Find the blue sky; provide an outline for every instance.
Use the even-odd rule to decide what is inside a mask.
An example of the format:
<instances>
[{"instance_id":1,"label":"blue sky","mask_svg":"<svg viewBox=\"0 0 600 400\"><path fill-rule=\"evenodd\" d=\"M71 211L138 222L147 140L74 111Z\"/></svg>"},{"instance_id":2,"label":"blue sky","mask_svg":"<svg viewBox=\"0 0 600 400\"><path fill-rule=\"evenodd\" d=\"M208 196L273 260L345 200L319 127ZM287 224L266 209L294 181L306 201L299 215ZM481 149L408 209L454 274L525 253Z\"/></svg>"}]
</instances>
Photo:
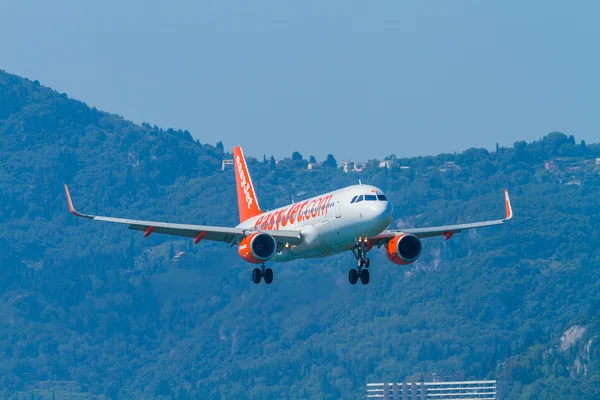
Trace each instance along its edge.
<instances>
[{"instance_id":1,"label":"blue sky","mask_svg":"<svg viewBox=\"0 0 600 400\"><path fill-rule=\"evenodd\" d=\"M290 156L293 150L322 159L330 152L339 160L381 158L392 153L407 156L459 151L471 147L494 148L496 141L505 146L522 139L534 140L555 129L590 142L600 142L600 2L523 1L369 1L221 1L217 2L145 0L86 2L79 0L0 0L0 69L33 79L103 110L118 114L139 123L145 121L164 127L187 129L202 142L215 143L221 139L228 149L240 143L248 155Z\"/></svg>"}]
</instances>

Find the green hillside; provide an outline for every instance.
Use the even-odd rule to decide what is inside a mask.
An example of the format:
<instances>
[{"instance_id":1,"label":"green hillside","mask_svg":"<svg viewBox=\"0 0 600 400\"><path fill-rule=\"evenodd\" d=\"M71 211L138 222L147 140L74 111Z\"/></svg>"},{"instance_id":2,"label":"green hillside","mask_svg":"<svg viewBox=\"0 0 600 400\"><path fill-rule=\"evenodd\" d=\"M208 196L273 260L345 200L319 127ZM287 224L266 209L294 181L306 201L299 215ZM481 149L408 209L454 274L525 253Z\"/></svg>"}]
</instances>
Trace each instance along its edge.
<instances>
[{"instance_id":1,"label":"green hillside","mask_svg":"<svg viewBox=\"0 0 600 400\"><path fill-rule=\"evenodd\" d=\"M271 286L251 284L251 268L225 245L152 235L147 238L121 227L77 219L68 212L62 184L68 183L76 206L85 213L185 223L236 225L237 209L233 171L221 171L221 160L232 157L211 132L194 132L199 141L185 131L134 124L118 116L101 112L33 82L0 71L0 397L12 399L162 398L357 399L366 397L366 382L440 378L457 379L499 378L514 381L513 399L600 399L600 250L600 168L595 167L600 146L577 142L574 137L554 132L532 143L519 142L491 153L483 149L469 149L461 153L403 159L388 157L395 149L383 144L381 156L394 159L388 170L372 159L360 174L361 181L381 187L395 206L395 226L424 226L503 217L502 189L509 188L516 217L506 226L455 235L451 240L426 239L421 260L405 268L389 263L383 253L373 250L370 285L349 286L346 274L355 261L351 253L324 259L274 264L275 280ZM290 158L275 163L269 155L253 154L248 163L262 208L268 209L357 182L358 174L328 165L311 171L290 147Z\"/></svg>"}]
</instances>

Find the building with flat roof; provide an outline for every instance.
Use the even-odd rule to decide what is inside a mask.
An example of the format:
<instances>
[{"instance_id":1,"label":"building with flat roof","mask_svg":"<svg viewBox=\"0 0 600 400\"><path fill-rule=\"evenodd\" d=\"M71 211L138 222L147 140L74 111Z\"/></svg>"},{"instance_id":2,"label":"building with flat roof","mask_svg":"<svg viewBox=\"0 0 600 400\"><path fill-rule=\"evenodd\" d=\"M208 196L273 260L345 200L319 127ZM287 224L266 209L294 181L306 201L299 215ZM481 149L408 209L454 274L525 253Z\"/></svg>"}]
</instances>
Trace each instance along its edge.
<instances>
[{"instance_id":1,"label":"building with flat roof","mask_svg":"<svg viewBox=\"0 0 600 400\"><path fill-rule=\"evenodd\" d=\"M391 400L434 400L438 399L451 400L460 400L464 399L477 400L503 400L510 389L510 383L505 381L487 380L477 381L437 382L367 383L367 398Z\"/></svg>"},{"instance_id":2,"label":"building with flat roof","mask_svg":"<svg viewBox=\"0 0 600 400\"><path fill-rule=\"evenodd\" d=\"M460 166L456 165L453 161L449 161L445 163L438 169L442 172L451 171L456 171L461 169Z\"/></svg>"},{"instance_id":3,"label":"building with flat roof","mask_svg":"<svg viewBox=\"0 0 600 400\"><path fill-rule=\"evenodd\" d=\"M353 171L356 172L362 172L366 167L366 163L363 162L345 161L343 163L343 171L346 173Z\"/></svg>"},{"instance_id":4,"label":"building with flat roof","mask_svg":"<svg viewBox=\"0 0 600 400\"><path fill-rule=\"evenodd\" d=\"M226 160L222 160L222 171L229 170L233 170L234 168L234 160L232 159L224 159Z\"/></svg>"},{"instance_id":5,"label":"building with flat roof","mask_svg":"<svg viewBox=\"0 0 600 400\"><path fill-rule=\"evenodd\" d=\"M394 164L395 164L395 160L391 159L386 160L380 161L379 166L380 168L384 168L391 169Z\"/></svg>"}]
</instances>

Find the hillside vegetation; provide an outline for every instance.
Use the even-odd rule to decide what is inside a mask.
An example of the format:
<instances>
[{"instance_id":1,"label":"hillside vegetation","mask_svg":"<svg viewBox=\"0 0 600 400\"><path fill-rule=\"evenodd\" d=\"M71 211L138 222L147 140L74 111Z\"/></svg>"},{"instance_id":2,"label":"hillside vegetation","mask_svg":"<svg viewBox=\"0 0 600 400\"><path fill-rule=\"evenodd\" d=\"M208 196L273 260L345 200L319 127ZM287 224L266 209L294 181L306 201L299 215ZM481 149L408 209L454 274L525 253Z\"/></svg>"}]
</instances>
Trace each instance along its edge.
<instances>
[{"instance_id":1,"label":"hillside vegetation","mask_svg":"<svg viewBox=\"0 0 600 400\"><path fill-rule=\"evenodd\" d=\"M600 155L600 146L577 142L574 137L554 132L532 143L520 142L493 152L472 148L461 153L393 160L389 168L380 168L378 160L370 160L359 179L382 188L394 205L396 227L426 226L503 217L502 189L509 188L516 217L505 226L456 235L448 241L439 238L425 239L422 259L407 267L392 265L380 251L372 251L371 284L350 286L346 274L355 261L350 253L324 259L274 264L275 278L272 286L251 284L251 267L225 245L152 235L146 238L123 227L77 219L68 213L62 183L69 184L76 207L85 213L186 223L236 225L237 209L233 171L221 171L221 160L232 157L210 132L196 132L197 141L186 131L136 125L116 115L104 113L33 82L0 71L0 396L11 399L90 398L156 398L357 399L365 397L367 381L498 378L514 381L513 399L600 399L600 261L600 174L595 161ZM323 166L310 171L302 154L276 163L269 155L256 154L248 163L262 208L268 209L357 182L359 175L336 168L334 148ZM395 151L382 145L382 158Z\"/></svg>"}]
</instances>

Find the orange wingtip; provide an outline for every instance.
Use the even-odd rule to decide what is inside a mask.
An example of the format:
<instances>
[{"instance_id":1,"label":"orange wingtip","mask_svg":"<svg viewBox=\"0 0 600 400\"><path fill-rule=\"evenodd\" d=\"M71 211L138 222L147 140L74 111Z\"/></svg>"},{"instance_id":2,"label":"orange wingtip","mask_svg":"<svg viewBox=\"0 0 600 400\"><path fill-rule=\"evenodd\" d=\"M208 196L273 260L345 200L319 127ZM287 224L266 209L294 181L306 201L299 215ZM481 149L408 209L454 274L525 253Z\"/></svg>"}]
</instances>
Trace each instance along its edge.
<instances>
[{"instance_id":1,"label":"orange wingtip","mask_svg":"<svg viewBox=\"0 0 600 400\"><path fill-rule=\"evenodd\" d=\"M68 188L66 184L64 184L64 187L66 195L68 201L69 211L74 215L78 217L91 218L93 218L93 216L82 214L76 211L73 206L70 194Z\"/></svg>"},{"instance_id":2,"label":"orange wingtip","mask_svg":"<svg viewBox=\"0 0 600 400\"><path fill-rule=\"evenodd\" d=\"M509 220L513 217L513 213L512 208L510 201L508 190L505 189L504 194L505 192L505 201L506 215L505 220Z\"/></svg>"},{"instance_id":3,"label":"orange wingtip","mask_svg":"<svg viewBox=\"0 0 600 400\"><path fill-rule=\"evenodd\" d=\"M73 207L72 202L68 188L66 184L64 184L64 187L67 199L70 212L76 215L77 214Z\"/></svg>"}]
</instances>

